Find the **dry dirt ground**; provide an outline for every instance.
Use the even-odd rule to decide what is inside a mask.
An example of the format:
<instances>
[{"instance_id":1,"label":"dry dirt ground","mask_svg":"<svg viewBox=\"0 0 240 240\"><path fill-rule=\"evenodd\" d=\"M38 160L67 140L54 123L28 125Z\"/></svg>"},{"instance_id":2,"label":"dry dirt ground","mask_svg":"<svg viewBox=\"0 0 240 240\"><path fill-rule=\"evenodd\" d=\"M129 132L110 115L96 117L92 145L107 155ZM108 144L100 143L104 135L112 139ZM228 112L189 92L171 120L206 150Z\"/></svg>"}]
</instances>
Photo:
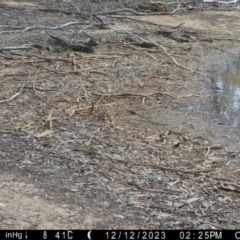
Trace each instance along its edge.
<instances>
[{"instance_id":1,"label":"dry dirt ground","mask_svg":"<svg viewBox=\"0 0 240 240\"><path fill-rule=\"evenodd\" d=\"M79 31L95 20L93 14L127 7L118 1L27 1L0 1L0 167L0 229L54 229L58 228L85 229L231 229L240 228L239 202L240 186L240 154L238 129L228 126L212 108L212 96L216 95L214 80L228 60L240 54L239 5L232 9L214 5L197 6L193 9L188 6L175 14L147 15L137 16L130 12L124 12L100 16L103 22L109 22L111 27L106 29L92 26L83 32L98 41L98 46L93 47L95 53L85 53L74 51L57 51L51 38L45 31L47 27L49 32L79 42L86 40L87 36ZM177 41L162 35L160 30L164 27L180 32L186 30L195 33L185 35L185 41ZM157 43L153 48L144 48L128 41L126 37L136 38ZM39 8L61 10L66 12L39 11ZM81 15L68 13L78 11L92 17L85 18ZM71 22L79 22L57 29L52 28ZM43 49L35 48L30 44L43 44Z\"/></svg>"}]
</instances>

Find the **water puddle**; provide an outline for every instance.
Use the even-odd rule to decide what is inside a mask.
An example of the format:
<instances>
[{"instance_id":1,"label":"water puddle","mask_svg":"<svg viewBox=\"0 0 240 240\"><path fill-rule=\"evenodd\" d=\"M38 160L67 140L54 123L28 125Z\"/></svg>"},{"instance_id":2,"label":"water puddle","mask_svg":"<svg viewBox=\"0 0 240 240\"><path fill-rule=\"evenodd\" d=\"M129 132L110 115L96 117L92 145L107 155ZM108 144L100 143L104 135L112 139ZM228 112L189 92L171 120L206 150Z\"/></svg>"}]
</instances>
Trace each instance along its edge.
<instances>
[{"instance_id":1,"label":"water puddle","mask_svg":"<svg viewBox=\"0 0 240 240\"><path fill-rule=\"evenodd\" d=\"M227 64L225 71L221 74L214 80L215 86L215 93L213 97L213 107L215 112L225 119L227 125L234 127L240 127L240 58L239 60Z\"/></svg>"}]
</instances>

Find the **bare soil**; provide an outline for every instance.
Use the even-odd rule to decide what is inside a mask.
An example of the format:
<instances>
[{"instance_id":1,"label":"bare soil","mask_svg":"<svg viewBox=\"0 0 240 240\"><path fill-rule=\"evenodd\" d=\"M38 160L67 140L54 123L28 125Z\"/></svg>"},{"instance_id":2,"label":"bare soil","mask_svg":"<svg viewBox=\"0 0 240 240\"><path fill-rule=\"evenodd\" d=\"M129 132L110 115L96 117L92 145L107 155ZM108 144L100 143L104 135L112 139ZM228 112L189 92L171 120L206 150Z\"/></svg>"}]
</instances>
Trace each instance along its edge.
<instances>
[{"instance_id":1,"label":"bare soil","mask_svg":"<svg viewBox=\"0 0 240 240\"><path fill-rule=\"evenodd\" d=\"M110 29L90 28L84 31L100 44L94 48L94 53L84 53L72 51L57 51L53 48L35 48L31 44L53 45L53 41L45 31L46 27L54 27L71 22L81 22L61 29L47 29L53 34L62 36L77 42L83 42L87 37L78 32L89 24L89 20L75 14L42 11L38 9L55 9L75 12L80 9L83 13L108 11L125 7L118 1L46 1L0 1L0 88L0 229L133 229L240 229L239 209L240 173L239 130L226 125L223 119L212 110L212 97L216 94L214 80L221 71L221 66L240 53L239 6L229 9L213 5L210 9L206 7L180 11L175 14L135 16L130 12L101 16L102 20L112 24ZM180 42L163 36L158 32L163 26L173 29L183 29L195 32L187 41ZM129 35L126 31L158 44L153 48L143 48L125 40ZM2 49L20 46L27 47L22 49ZM24 29L30 26L39 26L34 29ZM126 16L132 19L120 18Z\"/></svg>"}]
</instances>

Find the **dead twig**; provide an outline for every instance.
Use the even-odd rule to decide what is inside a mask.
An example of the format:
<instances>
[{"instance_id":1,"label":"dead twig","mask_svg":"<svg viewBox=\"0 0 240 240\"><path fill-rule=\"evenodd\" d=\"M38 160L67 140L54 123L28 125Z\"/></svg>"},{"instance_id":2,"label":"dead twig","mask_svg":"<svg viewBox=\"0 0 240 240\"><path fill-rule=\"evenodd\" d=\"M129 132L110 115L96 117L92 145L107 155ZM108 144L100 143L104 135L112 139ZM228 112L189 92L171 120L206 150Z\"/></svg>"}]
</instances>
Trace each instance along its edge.
<instances>
[{"instance_id":1,"label":"dead twig","mask_svg":"<svg viewBox=\"0 0 240 240\"><path fill-rule=\"evenodd\" d=\"M237 188L232 188L225 186L224 187L224 183L222 183L217 187L220 189L227 191L231 191L235 192L240 193L240 190L236 189ZM240 186L236 184L231 183L231 185L236 186L234 187L240 188Z\"/></svg>"},{"instance_id":2,"label":"dead twig","mask_svg":"<svg viewBox=\"0 0 240 240\"><path fill-rule=\"evenodd\" d=\"M52 117L52 110L51 110L49 115L47 119L44 121L48 121L49 123L49 129L52 129L53 125L53 121L58 119L54 117Z\"/></svg>"},{"instance_id":3,"label":"dead twig","mask_svg":"<svg viewBox=\"0 0 240 240\"><path fill-rule=\"evenodd\" d=\"M97 101L92 104L92 107L89 113L90 116L92 112L93 112L94 108L98 106L98 105L103 99L102 95L101 97L99 97Z\"/></svg>"}]
</instances>

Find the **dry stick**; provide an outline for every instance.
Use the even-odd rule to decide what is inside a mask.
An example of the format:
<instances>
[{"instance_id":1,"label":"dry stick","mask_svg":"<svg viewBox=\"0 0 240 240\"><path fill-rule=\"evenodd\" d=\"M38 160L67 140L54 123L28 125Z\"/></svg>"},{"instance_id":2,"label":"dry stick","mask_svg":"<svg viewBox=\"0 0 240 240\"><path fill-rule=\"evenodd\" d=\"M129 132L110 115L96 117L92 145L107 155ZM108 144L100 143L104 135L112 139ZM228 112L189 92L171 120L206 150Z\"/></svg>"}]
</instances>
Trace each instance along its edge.
<instances>
[{"instance_id":1,"label":"dry stick","mask_svg":"<svg viewBox=\"0 0 240 240\"><path fill-rule=\"evenodd\" d=\"M100 65L99 66L86 68L75 71L61 72L56 72L59 74L74 74L81 73L81 72L97 68L101 67L106 66L107 62L104 63Z\"/></svg>"},{"instance_id":2,"label":"dry stick","mask_svg":"<svg viewBox=\"0 0 240 240\"><path fill-rule=\"evenodd\" d=\"M103 157L109 158L110 159L114 161L121 162L128 164L130 163L134 164L138 164L132 160L128 159L121 159L113 157L107 154L104 154L99 151L97 153L101 155Z\"/></svg>"},{"instance_id":3,"label":"dry stick","mask_svg":"<svg viewBox=\"0 0 240 240\"><path fill-rule=\"evenodd\" d=\"M32 60L21 62L23 63L19 63L19 65L22 64L20 65L27 64L33 64L33 59L30 59ZM45 62L47 61L43 59L38 59L40 60L34 60L34 63L38 63ZM11 63L8 65L13 65ZM23 59L24 59L24 58L23 57Z\"/></svg>"},{"instance_id":4,"label":"dry stick","mask_svg":"<svg viewBox=\"0 0 240 240\"><path fill-rule=\"evenodd\" d=\"M131 168L135 166L140 166L156 168L160 169L164 171L168 171L181 172L188 174L198 174L204 172L209 172L214 170L211 169L205 169L201 170L195 169L189 169L187 170L183 169L179 169L168 167L158 165L154 164L137 163L135 163Z\"/></svg>"},{"instance_id":5,"label":"dry stick","mask_svg":"<svg viewBox=\"0 0 240 240\"><path fill-rule=\"evenodd\" d=\"M139 22L145 23L157 26L165 26L163 25L152 22L150 22L142 20L134 19L129 17L123 16L118 17L116 16L108 16L109 18L124 19L122 18L129 20ZM171 28L175 29L179 27L185 23L181 23L176 26L172 27Z\"/></svg>"},{"instance_id":6,"label":"dry stick","mask_svg":"<svg viewBox=\"0 0 240 240\"><path fill-rule=\"evenodd\" d=\"M50 61L63 61L67 62L72 63L72 59L63 58L47 57L41 55L35 54L26 54L14 53L12 54L21 56L30 57L34 57L47 60Z\"/></svg>"},{"instance_id":7,"label":"dry stick","mask_svg":"<svg viewBox=\"0 0 240 240\"><path fill-rule=\"evenodd\" d=\"M136 15L140 16L157 15L171 15L177 11L180 10L180 6L177 6L179 7L175 9L171 12L160 12L144 13L138 12L130 8L119 9L117 10L110 11L94 14L91 15L93 16L97 16L101 15L114 14L120 12L130 12ZM83 17L88 19L88 16L85 14L78 12L65 11L52 9L37 9L41 11L52 12L59 12L67 14L74 14L81 15Z\"/></svg>"},{"instance_id":8,"label":"dry stick","mask_svg":"<svg viewBox=\"0 0 240 240\"><path fill-rule=\"evenodd\" d=\"M92 115L90 114L94 111L95 105L97 107L99 103L103 100L103 97L101 97L103 96L99 97L97 101L92 103L92 109L91 107L90 111L88 115Z\"/></svg>"},{"instance_id":9,"label":"dry stick","mask_svg":"<svg viewBox=\"0 0 240 240\"><path fill-rule=\"evenodd\" d=\"M79 54L81 57L74 57L77 59L82 59L80 60L84 59L89 60L95 59L93 60L98 59L106 59L113 60L117 58L121 58L123 57L133 55L131 54L125 54L121 56L122 55L118 56L114 56L113 54L113 56L109 55L111 56L99 55L92 55L82 56ZM78 55L76 52L75 55Z\"/></svg>"},{"instance_id":10,"label":"dry stick","mask_svg":"<svg viewBox=\"0 0 240 240\"><path fill-rule=\"evenodd\" d=\"M204 37L215 40L224 41L235 41L240 42L240 39L226 38L217 38L201 35Z\"/></svg>"},{"instance_id":11,"label":"dry stick","mask_svg":"<svg viewBox=\"0 0 240 240\"><path fill-rule=\"evenodd\" d=\"M12 56L8 56L3 54L0 54L0 57L2 57L9 60L21 60L25 58L17 58Z\"/></svg>"},{"instance_id":12,"label":"dry stick","mask_svg":"<svg viewBox=\"0 0 240 240\"><path fill-rule=\"evenodd\" d=\"M46 70L47 70L48 73L51 72L58 74L59 74L59 72L53 69L50 69L44 66L36 65L32 64L32 66L36 67L38 70L38 68L42 68Z\"/></svg>"},{"instance_id":13,"label":"dry stick","mask_svg":"<svg viewBox=\"0 0 240 240\"><path fill-rule=\"evenodd\" d=\"M96 106L95 103L93 107L92 103L91 106L89 106L82 108L81 107L73 109L71 113L70 112L69 117L71 117L77 112L81 112L85 110L89 110L89 108L91 112L91 109L94 109L92 108L97 106L97 104L101 101L101 97L96 103ZM102 107L110 106L116 103L114 102L112 103L102 104Z\"/></svg>"},{"instance_id":14,"label":"dry stick","mask_svg":"<svg viewBox=\"0 0 240 240\"><path fill-rule=\"evenodd\" d=\"M115 58L117 58L120 57L116 55L124 56L122 57L133 55L129 53L115 52L111 52L107 54L109 55L103 55L105 54L99 55L101 54L97 55L84 55L80 53L76 52L74 54L78 56L80 56L80 58L85 59L89 59L93 58L94 59L101 58L112 59L113 57ZM115 55L117 56L114 56Z\"/></svg>"},{"instance_id":15,"label":"dry stick","mask_svg":"<svg viewBox=\"0 0 240 240\"><path fill-rule=\"evenodd\" d=\"M135 50L144 52L144 53L148 54L147 51L152 52L159 53L159 50L149 49L138 47L134 45L130 44L132 43L128 44L124 43L124 47L130 48ZM160 61L156 59L156 58L149 54L148 56L159 62L160 62Z\"/></svg>"},{"instance_id":16,"label":"dry stick","mask_svg":"<svg viewBox=\"0 0 240 240\"><path fill-rule=\"evenodd\" d=\"M89 95L85 87L84 86L82 87L84 91L85 96L86 100L88 96Z\"/></svg>"},{"instance_id":17,"label":"dry stick","mask_svg":"<svg viewBox=\"0 0 240 240\"><path fill-rule=\"evenodd\" d=\"M39 67L40 67L49 71L53 72L57 74L77 74L82 72L85 71L89 70L94 69L105 66L107 62L106 62L103 64L95 67L91 67L78 70L71 71L65 72L59 72L53 69L50 69L46 67L42 66L37 66ZM32 66L34 66L37 67L34 65ZM71 60L70 62L72 62Z\"/></svg>"},{"instance_id":18,"label":"dry stick","mask_svg":"<svg viewBox=\"0 0 240 240\"><path fill-rule=\"evenodd\" d=\"M198 74L203 76L207 76L206 75L198 71L193 70L178 63L175 58L168 53L164 46L153 41L148 41L145 39L137 35L130 32L119 27L110 26L113 28L120 29L122 31L123 31L132 36L134 36L140 39L141 41L150 43L155 45L161 47L166 54L171 60L172 58L173 63L179 67L181 67L182 68Z\"/></svg>"},{"instance_id":19,"label":"dry stick","mask_svg":"<svg viewBox=\"0 0 240 240\"><path fill-rule=\"evenodd\" d=\"M159 50L158 51L154 50L156 51L152 51L152 49L145 49L131 45L128 45L124 44L125 47L130 48L135 50L144 52L145 54L157 62L161 63L159 64L161 65L165 63L175 64L173 62L165 61L161 61L157 59L146 51L157 52L158 54Z\"/></svg>"},{"instance_id":20,"label":"dry stick","mask_svg":"<svg viewBox=\"0 0 240 240\"><path fill-rule=\"evenodd\" d=\"M144 52L146 55L153 59L157 62L161 62L160 61L150 54L148 53L146 49L142 49L142 48L130 45L128 45L124 44L125 47L140 51Z\"/></svg>"},{"instance_id":21,"label":"dry stick","mask_svg":"<svg viewBox=\"0 0 240 240\"><path fill-rule=\"evenodd\" d=\"M205 153L204 153L196 148L192 148L201 154L205 157L206 157Z\"/></svg>"},{"instance_id":22,"label":"dry stick","mask_svg":"<svg viewBox=\"0 0 240 240\"><path fill-rule=\"evenodd\" d=\"M188 70L192 72L194 72L200 75L205 76L207 75L205 74L204 74L198 71L193 70L178 63L175 58L170 55L166 50L165 47L160 44L158 44L164 51L169 58L171 58L176 65L184 69Z\"/></svg>"},{"instance_id":23,"label":"dry stick","mask_svg":"<svg viewBox=\"0 0 240 240\"><path fill-rule=\"evenodd\" d=\"M141 187L141 186L131 180L128 180L127 183L136 187L141 190L149 192L164 193L166 193L166 191L162 190L153 189Z\"/></svg>"},{"instance_id":24,"label":"dry stick","mask_svg":"<svg viewBox=\"0 0 240 240\"><path fill-rule=\"evenodd\" d=\"M240 193L240 190L229 188L222 185L224 184L221 184L218 188L223 190L236 192Z\"/></svg>"},{"instance_id":25,"label":"dry stick","mask_svg":"<svg viewBox=\"0 0 240 240\"><path fill-rule=\"evenodd\" d=\"M225 183L225 184L234 186L240 189L240 185L234 183L228 182Z\"/></svg>"},{"instance_id":26,"label":"dry stick","mask_svg":"<svg viewBox=\"0 0 240 240\"><path fill-rule=\"evenodd\" d=\"M58 90L58 88L48 89L44 89L36 87L35 88L36 90L41 91L54 91ZM32 89L32 87L29 87L25 86L25 88Z\"/></svg>"},{"instance_id":27,"label":"dry stick","mask_svg":"<svg viewBox=\"0 0 240 240\"><path fill-rule=\"evenodd\" d=\"M114 14L120 12L130 12L138 16L142 16L157 15L171 15L175 13L176 11L180 9L180 8L175 9L171 12L158 12L144 13L138 12L129 8L123 8L125 9L121 9L110 11L94 14L92 15L95 16L103 15Z\"/></svg>"},{"instance_id":28,"label":"dry stick","mask_svg":"<svg viewBox=\"0 0 240 240\"><path fill-rule=\"evenodd\" d=\"M33 47L31 46L29 47L24 45L23 46L9 47L4 47L0 48L0 50L11 50L26 49L30 49Z\"/></svg>"},{"instance_id":29,"label":"dry stick","mask_svg":"<svg viewBox=\"0 0 240 240\"><path fill-rule=\"evenodd\" d=\"M45 121L49 122L49 129L52 129L53 125L53 121L58 119L56 117L52 117L52 110L51 110L49 115Z\"/></svg>"},{"instance_id":30,"label":"dry stick","mask_svg":"<svg viewBox=\"0 0 240 240\"><path fill-rule=\"evenodd\" d=\"M80 35L82 33L89 28L96 26L96 27L99 26L106 26L110 27L108 26L112 24L104 23L93 23L89 25L80 30L79 33Z\"/></svg>"},{"instance_id":31,"label":"dry stick","mask_svg":"<svg viewBox=\"0 0 240 240\"><path fill-rule=\"evenodd\" d=\"M93 107L91 106L87 106L89 107L81 108L73 109L71 113L70 112L69 117L71 117L77 112L79 112L90 109Z\"/></svg>"},{"instance_id":32,"label":"dry stick","mask_svg":"<svg viewBox=\"0 0 240 240\"><path fill-rule=\"evenodd\" d=\"M98 152L101 156L108 158L114 161L126 163L127 164L131 163L134 164L130 167L133 168L135 166L140 166L156 168L160 169L164 171L168 171L181 172L188 174L199 174L203 172L209 172L213 170L211 169L200 170L196 169L188 169L190 170L180 169L172 168L164 166L154 164L136 163L135 161L126 159L121 159L113 157L109 155Z\"/></svg>"},{"instance_id":33,"label":"dry stick","mask_svg":"<svg viewBox=\"0 0 240 240\"><path fill-rule=\"evenodd\" d=\"M5 103L11 101L17 97L21 94L25 85L25 82L21 87L19 92L14 95L11 97L5 100L1 100L0 103Z\"/></svg>"},{"instance_id":34,"label":"dry stick","mask_svg":"<svg viewBox=\"0 0 240 240\"><path fill-rule=\"evenodd\" d=\"M148 97L153 95L160 94L169 96L173 98L178 98L178 97L171 94L167 92L156 92L145 94L136 93L126 92L122 92L124 93L114 94L108 94L94 93L91 94L95 95L102 95L103 97L106 96L115 96L113 97L120 96L133 96Z\"/></svg>"},{"instance_id":35,"label":"dry stick","mask_svg":"<svg viewBox=\"0 0 240 240\"><path fill-rule=\"evenodd\" d=\"M0 31L0 35L2 33L20 33L32 30L38 29L42 29L47 30L45 29L51 30L62 29L71 25L85 25L88 23L78 22L69 22L64 24L63 24L59 26L52 27L39 25L34 26L30 26L20 30L14 30L4 31Z\"/></svg>"},{"instance_id":36,"label":"dry stick","mask_svg":"<svg viewBox=\"0 0 240 240\"><path fill-rule=\"evenodd\" d=\"M179 96L179 98L183 98L194 97L202 97L204 96L199 95L195 94L188 94L190 95L185 95ZM203 97L209 97L211 95L206 95L206 96Z\"/></svg>"}]
</instances>

